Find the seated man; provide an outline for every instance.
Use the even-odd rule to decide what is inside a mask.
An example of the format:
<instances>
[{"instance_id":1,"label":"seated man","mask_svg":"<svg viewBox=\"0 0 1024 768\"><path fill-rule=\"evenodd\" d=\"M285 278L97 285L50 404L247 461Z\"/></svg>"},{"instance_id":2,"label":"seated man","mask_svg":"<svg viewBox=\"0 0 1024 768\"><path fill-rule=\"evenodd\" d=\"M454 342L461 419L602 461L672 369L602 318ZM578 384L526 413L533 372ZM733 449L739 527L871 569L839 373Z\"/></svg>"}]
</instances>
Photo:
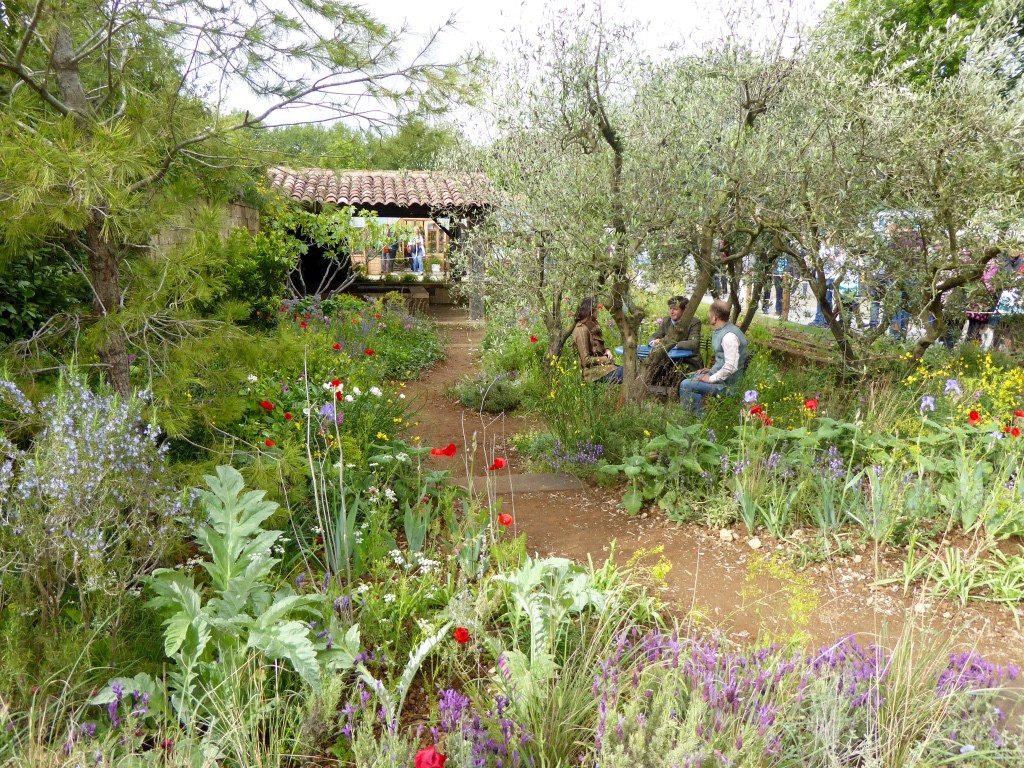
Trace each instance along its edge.
<instances>
[{"instance_id":1,"label":"seated man","mask_svg":"<svg viewBox=\"0 0 1024 768\"><path fill-rule=\"evenodd\" d=\"M679 361L678 365L691 371L696 370L700 363L699 351L701 340L701 321L694 316L685 327L679 322L688 305L688 298L680 296L674 296L668 300L669 314L661 323L649 343L653 349L642 365L641 378L646 384L660 384L671 375L675 365L667 353L672 349L687 350L692 352L694 356Z\"/></svg>"},{"instance_id":2,"label":"seated man","mask_svg":"<svg viewBox=\"0 0 1024 768\"><path fill-rule=\"evenodd\" d=\"M679 388L680 402L699 415L703 410L703 397L710 395L719 395L729 392L737 386L745 370L747 357L747 341L742 331L729 321L730 308L727 303L721 300L714 300L711 305L709 313L709 321L713 329L712 346L715 356L715 365L709 369L705 368L680 383Z\"/></svg>"}]
</instances>

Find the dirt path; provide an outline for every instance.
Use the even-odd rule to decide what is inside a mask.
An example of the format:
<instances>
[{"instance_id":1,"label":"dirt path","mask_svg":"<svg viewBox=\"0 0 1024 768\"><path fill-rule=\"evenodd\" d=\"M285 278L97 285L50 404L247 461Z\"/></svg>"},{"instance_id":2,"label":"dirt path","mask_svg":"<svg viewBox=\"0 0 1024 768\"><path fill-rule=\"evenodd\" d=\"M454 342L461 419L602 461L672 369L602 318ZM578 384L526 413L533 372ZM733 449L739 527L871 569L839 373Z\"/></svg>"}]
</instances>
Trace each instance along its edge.
<instances>
[{"instance_id":1,"label":"dirt path","mask_svg":"<svg viewBox=\"0 0 1024 768\"><path fill-rule=\"evenodd\" d=\"M766 574L751 563L774 550L794 547L761 536L762 547L754 552L741 525L732 529L733 540L724 540L721 532L693 524L676 526L654 510L633 518L618 506L619 491L579 485L574 479L528 476L524 461L510 447L508 440L518 432L542 427L537 420L512 414L495 417L470 411L443 395L446 387L479 369L479 345L484 329L468 322L463 311L443 308L434 313L448 339L446 359L407 389L418 408L416 433L425 445L442 447L453 441L460 448L455 460L431 458L431 466L451 469L456 476L482 477L494 456L506 457L508 464L499 482L514 492L502 494L502 511L514 514L516 532L526 534L528 551L543 556L561 555L582 563L605 560L614 541L616 561L623 565L640 547L650 550L660 545L672 568L656 593L680 616L690 614L739 638L754 638L766 630L778 638L802 628L815 646L827 644L852 633L867 641L897 635L907 621L928 625L951 635L960 650L976 649L996 662L1024 663L1024 635L1018 630L1009 611L994 606L972 605L962 609L952 603L904 599L898 586L875 587L875 552L865 547L851 556L812 566L793 578L792 569ZM880 557L879 572L897 574L903 562L889 555ZM563 490L515 492L538 484ZM791 619L802 615L807 624L797 628ZM468 451L476 433L476 454ZM814 538L811 531L802 532L806 541ZM641 561L653 566L657 557Z\"/></svg>"}]
</instances>

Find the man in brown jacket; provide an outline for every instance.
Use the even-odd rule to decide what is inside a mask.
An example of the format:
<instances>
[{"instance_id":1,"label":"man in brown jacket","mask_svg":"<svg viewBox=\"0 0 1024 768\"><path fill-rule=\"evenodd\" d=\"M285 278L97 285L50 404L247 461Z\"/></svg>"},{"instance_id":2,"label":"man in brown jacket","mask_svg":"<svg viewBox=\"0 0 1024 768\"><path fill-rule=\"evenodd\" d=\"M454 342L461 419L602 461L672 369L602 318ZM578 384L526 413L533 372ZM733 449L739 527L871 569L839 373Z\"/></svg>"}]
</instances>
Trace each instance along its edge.
<instances>
[{"instance_id":1,"label":"man in brown jacket","mask_svg":"<svg viewBox=\"0 0 1024 768\"><path fill-rule=\"evenodd\" d=\"M641 374L643 381L649 384L655 384L665 380L673 370L673 366L678 365L685 374L700 369L701 321L694 316L685 328L679 321L688 305L688 298L681 296L674 296L668 300L669 315L663 319L649 342L653 350L644 362ZM668 352L672 349L687 350L693 352L692 356L679 361L675 364L669 359Z\"/></svg>"},{"instance_id":2,"label":"man in brown jacket","mask_svg":"<svg viewBox=\"0 0 1024 768\"><path fill-rule=\"evenodd\" d=\"M615 364L612 353L605 348L602 332L597 319L597 306L593 299L583 299L576 314L576 323L572 334L579 358L584 379L588 382L619 383L623 382L623 368Z\"/></svg>"}]
</instances>

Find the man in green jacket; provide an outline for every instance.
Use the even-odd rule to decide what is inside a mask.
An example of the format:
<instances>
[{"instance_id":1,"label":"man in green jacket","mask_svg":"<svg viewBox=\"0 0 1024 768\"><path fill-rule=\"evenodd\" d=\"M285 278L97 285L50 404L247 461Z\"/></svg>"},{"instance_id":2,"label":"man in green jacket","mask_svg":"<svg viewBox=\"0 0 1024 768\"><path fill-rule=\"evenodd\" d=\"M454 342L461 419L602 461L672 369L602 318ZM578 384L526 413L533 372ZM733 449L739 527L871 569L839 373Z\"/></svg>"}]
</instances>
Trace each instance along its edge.
<instances>
[{"instance_id":1,"label":"man in green jacket","mask_svg":"<svg viewBox=\"0 0 1024 768\"><path fill-rule=\"evenodd\" d=\"M673 296L668 301L669 315L660 321L657 329L650 341L652 351L645 361L641 373L644 383L656 384L668 379L674 368L674 363L669 359L668 352L672 349L692 351L692 356L679 361L678 366L686 372L691 372L700 367L701 321L695 317L684 327L680 320L688 304L688 298L681 296Z\"/></svg>"}]
</instances>

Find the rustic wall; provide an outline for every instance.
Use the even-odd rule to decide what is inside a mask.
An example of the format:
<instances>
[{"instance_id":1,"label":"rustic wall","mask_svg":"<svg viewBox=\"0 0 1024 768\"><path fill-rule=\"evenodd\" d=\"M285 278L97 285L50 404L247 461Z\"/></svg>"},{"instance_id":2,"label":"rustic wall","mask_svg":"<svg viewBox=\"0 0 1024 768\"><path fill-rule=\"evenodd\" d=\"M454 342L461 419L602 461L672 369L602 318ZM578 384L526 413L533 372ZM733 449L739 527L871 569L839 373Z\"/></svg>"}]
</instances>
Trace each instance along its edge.
<instances>
[{"instance_id":1,"label":"rustic wall","mask_svg":"<svg viewBox=\"0 0 1024 768\"><path fill-rule=\"evenodd\" d=\"M240 203L231 203L226 206L226 210L221 229L221 236L227 238L235 228L247 229L251 234L257 234L259 227L259 210L254 207ZM172 248L185 242L189 237L191 230L185 225L167 226L158 232L151 240L151 245L154 251L163 253Z\"/></svg>"}]
</instances>

